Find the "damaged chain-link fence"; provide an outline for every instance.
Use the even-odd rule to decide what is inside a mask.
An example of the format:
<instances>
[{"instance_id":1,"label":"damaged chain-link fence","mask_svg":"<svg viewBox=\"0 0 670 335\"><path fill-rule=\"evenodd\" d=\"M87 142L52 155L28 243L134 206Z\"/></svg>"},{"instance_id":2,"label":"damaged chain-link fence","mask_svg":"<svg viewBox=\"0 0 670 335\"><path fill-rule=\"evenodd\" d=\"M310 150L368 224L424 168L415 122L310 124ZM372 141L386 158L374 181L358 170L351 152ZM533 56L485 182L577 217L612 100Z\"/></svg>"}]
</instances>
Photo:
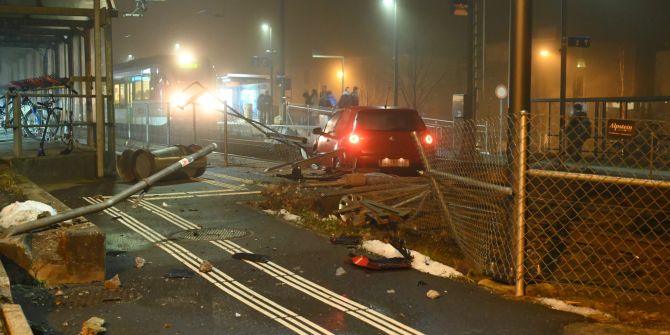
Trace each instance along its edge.
<instances>
[{"instance_id":1,"label":"damaged chain-link fence","mask_svg":"<svg viewBox=\"0 0 670 335\"><path fill-rule=\"evenodd\" d=\"M592 126L588 119L571 118L566 124L562 144L547 146L550 137L545 126L546 117L539 113L529 118L526 156L517 152L520 128L518 120L497 120L457 121L439 130L442 135L434 148L419 147L426 156L428 163L426 174L433 181L434 197L443 214L442 220L427 219L418 226L427 227L438 225L454 238L469 263L483 273L510 284L514 283L517 240L514 195L516 165L524 164L526 173L523 217L525 221L523 277L524 284L547 282L587 294L599 293L617 297L668 298L670 294L670 214L667 207L670 202L669 142L670 127L666 123L655 121L630 121L635 129L629 137L608 137L595 141L590 132ZM518 157L527 158L520 164Z\"/></svg>"}]
</instances>

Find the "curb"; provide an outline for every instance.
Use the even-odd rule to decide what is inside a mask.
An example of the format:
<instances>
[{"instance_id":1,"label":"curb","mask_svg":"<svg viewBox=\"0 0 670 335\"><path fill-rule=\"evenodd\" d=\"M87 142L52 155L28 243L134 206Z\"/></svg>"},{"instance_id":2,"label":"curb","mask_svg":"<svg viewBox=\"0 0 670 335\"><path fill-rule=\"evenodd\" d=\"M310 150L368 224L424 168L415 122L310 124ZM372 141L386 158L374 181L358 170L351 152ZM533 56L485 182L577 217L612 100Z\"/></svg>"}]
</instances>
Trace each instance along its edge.
<instances>
[{"instance_id":1,"label":"curb","mask_svg":"<svg viewBox=\"0 0 670 335\"><path fill-rule=\"evenodd\" d=\"M0 261L0 300L2 300L2 304L0 306L2 313L2 327L3 334L16 335L32 335L33 333L26 317L22 310L21 306L17 304L13 304L10 281L3 264Z\"/></svg>"}]
</instances>

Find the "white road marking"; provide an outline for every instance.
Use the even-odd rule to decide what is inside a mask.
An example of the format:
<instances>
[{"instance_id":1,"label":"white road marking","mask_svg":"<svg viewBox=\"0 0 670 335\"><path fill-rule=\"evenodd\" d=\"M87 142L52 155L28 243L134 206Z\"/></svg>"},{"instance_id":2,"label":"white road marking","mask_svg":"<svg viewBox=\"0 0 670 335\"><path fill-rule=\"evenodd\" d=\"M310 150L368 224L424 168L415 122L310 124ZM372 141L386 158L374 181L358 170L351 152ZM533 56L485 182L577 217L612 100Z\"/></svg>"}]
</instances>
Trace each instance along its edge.
<instances>
[{"instance_id":1,"label":"white road marking","mask_svg":"<svg viewBox=\"0 0 670 335\"><path fill-rule=\"evenodd\" d=\"M219 193L208 193L198 194L186 193L182 195L158 196L145 199L151 201L162 200L183 199L190 198L194 198L217 197L225 196L244 195L253 195L262 193L259 191L234 192L233 192L225 192L223 191Z\"/></svg>"},{"instance_id":2,"label":"white road marking","mask_svg":"<svg viewBox=\"0 0 670 335\"><path fill-rule=\"evenodd\" d=\"M111 207L103 211L108 215L119 218L116 220L123 224L157 246L226 293L255 310L290 329L298 334L311 334L315 335L324 334L332 334L331 332L282 306L268 299L240 283L216 267L210 273L203 273L199 271L199 265L203 260L183 247L169 240L164 236L145 225L138 220L114 207ZM93 198L85 197L84 200L92 204L101 202Z\"/></svg>"},{"instance_id":3,"label":"white road marking","mask_svg":"<svg viewBox=\"0 0 670 335\"><path fill-rule=\"evenodd\" d=\"M374 310L334 292L326 288L308 280L273 262L261 263L246 261L246 262L282 282L326 304L350 315L388 334L411 334L418 335L423 333ZM183 229L200 229L200 227L178 215L146 201L140 202L146 210L157 215ZM211 241L211 243L231 254L238 252L252 252L228 240L221 240L219 241Z\"/></svg>"},{"instance_id":4,"label":"white road marking","mask_svg":"<svg viewBox=\"0 0 670 335\"><path fill-rule=\"evenodd\" d=\"M225 189L230 189L239 191L248 189L244 186L234 185L227 183L215 180L208 179L202 178L194 178L192 179L198 182L202 182L215 186L221 187Z\"/></svg>"},{"instance_id":5,"label":"white road marking","mask_svg":"<svg viewBox=\"0 0 670 335\"><path fill-rule=\"evenodd\" d=\"M211 175L216 177L233 181L235 181L247 184L253 184L254 182L253 180L241 178L236 177L225 174L217 173L209 171L205 172L206 175Z\"/></svg>"}]
</instances>

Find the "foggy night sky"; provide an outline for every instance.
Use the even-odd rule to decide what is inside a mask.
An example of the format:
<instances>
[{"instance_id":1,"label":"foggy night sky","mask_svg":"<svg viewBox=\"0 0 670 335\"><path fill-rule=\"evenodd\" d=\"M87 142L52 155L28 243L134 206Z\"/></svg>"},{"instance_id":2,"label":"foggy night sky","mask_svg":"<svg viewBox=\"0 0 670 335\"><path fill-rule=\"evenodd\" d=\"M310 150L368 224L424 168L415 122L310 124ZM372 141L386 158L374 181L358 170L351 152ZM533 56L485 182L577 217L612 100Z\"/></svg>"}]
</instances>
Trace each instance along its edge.
<instances>
[{"instance_id":1,"label":"foggy night sky","mask_svg":"<svg viewBox=\"0 0 670 335\"><path fill-rule=\"evenodd\" d=\"M259 27L263 21L273 25L273 47L278 49L278 0L169 0L151 4L144 18L119 18L114 21L114 51L117 62L130 54L139 57L171 52L176 42L198 54L206 54L214 64L218 73L266 73L267 69L251 67L251 56L262 54L268 40ZM285 58L287 75L293 78L295 95L299 96L303 89L315 88L319 82L339 89L338 79L332 74L338 64L311 59L312 50L317 49L326 54L344 55L347 59L347 86L371 86L368 76L385 82L376 86L380 92L392 82L392 15L381 4L381 0L286 0ZM584 58L589 65L588 73L598 72L594 79L602 78L603 84L587 86L591 95L616 95L616 91L608 86L618 75L620 48L629 48L623 59L631 69L653 61L653 51L669 49L670 28L664 19L670 9L670 1L660 0L622 1L618 0L569 1L568 35L591 35L593 48L582 50L569 50L569 63ZM440 60L429 64L437 67L434 72L444 72L448 75L436 88L433 105L449 104L451 94L465 91L466 49L466 18L452 15L451 0L399 0L400 55L410 54L418 47L423 56ZM506 83L507 76L509 1L486 0L486 48L485 101L492 100L492 88L499 83ZM560 0L535 0L534 5L534 48L547 48L555 54L559 48ZM552 96L558 92L558 66L555 61L534 59L534 79L543 81L541 86L534 86L535 95ZM624 85L630 85L631 95L636 90L654 90L641 84L644 76L653 75L653 69L631 74ZM135 6L131 0L119 1L119 8L128 10ZM386 70L372 72L373 65ZM367 59L358 63L356 58Z\"/></svg>"}]
</instances>

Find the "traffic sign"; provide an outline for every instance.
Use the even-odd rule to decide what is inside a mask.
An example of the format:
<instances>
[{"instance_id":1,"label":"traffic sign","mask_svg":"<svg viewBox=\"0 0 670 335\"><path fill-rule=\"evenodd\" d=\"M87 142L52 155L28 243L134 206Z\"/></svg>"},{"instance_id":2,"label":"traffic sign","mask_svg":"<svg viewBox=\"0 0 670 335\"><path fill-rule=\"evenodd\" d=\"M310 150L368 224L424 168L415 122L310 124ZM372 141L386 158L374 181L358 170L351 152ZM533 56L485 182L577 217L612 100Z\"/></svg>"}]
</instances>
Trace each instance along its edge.
<instances>
[{"instance_id":1,"label":"traffic sign","mask_svg":"<svg viewBox=\"0 0 670 335\"><path fill-rule=\"evenodd\" d=\"M503 99L507 98L508 94L508 91L505 85L501 84L499 84L495 89L495 94L497 98L502 100Z\"/></svg>"},{"instance_id":2,"label":"traffic sign","mask_svg":"<svg viewBox=\"0 0 670 335\"><path fill-rule=\"evenodd\" d=\"M591 44L591 37L589 36L574 36L572 37L568 37L568 46L575 47L585 48L589 48Z\"/></svg>"}]
</instances>

